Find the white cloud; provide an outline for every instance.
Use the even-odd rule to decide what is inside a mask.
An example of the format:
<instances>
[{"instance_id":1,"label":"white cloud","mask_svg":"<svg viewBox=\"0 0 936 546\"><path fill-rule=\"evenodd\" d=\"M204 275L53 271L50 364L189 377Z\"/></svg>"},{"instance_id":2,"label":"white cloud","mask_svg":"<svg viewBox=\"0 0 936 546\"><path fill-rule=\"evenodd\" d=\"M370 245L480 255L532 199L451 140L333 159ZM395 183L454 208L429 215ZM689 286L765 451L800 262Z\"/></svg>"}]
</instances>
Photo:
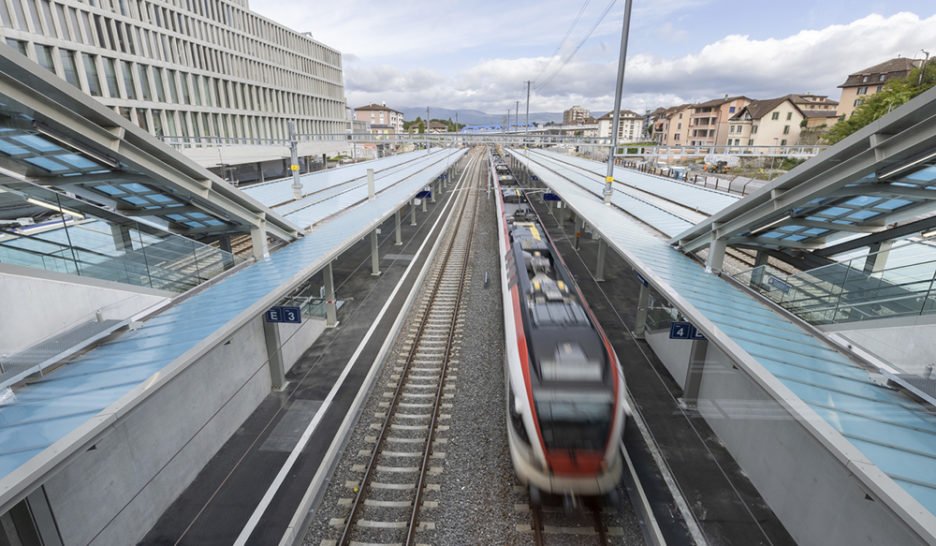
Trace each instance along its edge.
<instances>
[{"instance_id":1,"label":"white cloud","mask_svg":"<svg viewBox=\"0 0 936 546\"><path fill-rule=\"evenodd\" d=\"M844 25L832 25L819 30L805 30L786 37L757 40L742 34L728 35L688 55L670 58L640 53L629 58L626 71L624 105L637 110L663 105L709 99L727 94L742 94L756 98L767 98L794 92L813 92L838 97L837 85L850 73L899 55L918 56L921 48L931 50L936 47L936 15L924 19L911 13L899 13L889 17L873 14ZM504 111L524 96L524 81L537 77L551 61L545 57L483 59L452 76L429 70L400 71L388 65L369 67L354 63L347 66L347 92L352 105L380 99L403 106L427 104L450 108L474 108L494 113ZM617 62L590 62L588 51L582 51L578 57L566 65L558 76L536 90L531 106L532 111L559 111L577 103L597 111L608 111L612 103ZM561 64L555 58L540 81Z\"/></svg>"}]
</instances>

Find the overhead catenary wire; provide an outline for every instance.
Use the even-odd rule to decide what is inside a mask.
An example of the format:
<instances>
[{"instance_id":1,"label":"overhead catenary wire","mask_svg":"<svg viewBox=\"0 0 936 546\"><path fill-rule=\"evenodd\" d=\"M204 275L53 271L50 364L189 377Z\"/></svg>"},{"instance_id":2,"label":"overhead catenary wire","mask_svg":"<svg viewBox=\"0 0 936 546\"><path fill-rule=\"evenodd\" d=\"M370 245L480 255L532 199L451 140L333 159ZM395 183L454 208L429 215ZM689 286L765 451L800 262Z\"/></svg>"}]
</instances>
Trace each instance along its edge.
<instances>
[{"instance_id":1,"label":"overhead catenary wire","mask_svg":"<svg viewBox=\"0 0 936 546\"><path fill-rule=\"evenodd\" d=\"M613 7L617 0L611 0L602 12L589 31L576 46L572 51L563 61L558 68L554 71L546 78L535 86L535 90L540 91L549 84L575 56L585 43L591 36Z\"/></svg>"},{"instance_id":2,"label":"overhead catenary wire","mask_svg":"<svg viewBox=\"0 0 936 546\"><path fill-rule=\"evenodd\" d=\"M579 10L562 39L560 40L552 54L549 56L549 60L532 80L537 81L546 71L552 64L553 60L560 52L563 46L569 38L572 32L590 3L590 0L585 0Z\"/></svg>"}]
</instances>

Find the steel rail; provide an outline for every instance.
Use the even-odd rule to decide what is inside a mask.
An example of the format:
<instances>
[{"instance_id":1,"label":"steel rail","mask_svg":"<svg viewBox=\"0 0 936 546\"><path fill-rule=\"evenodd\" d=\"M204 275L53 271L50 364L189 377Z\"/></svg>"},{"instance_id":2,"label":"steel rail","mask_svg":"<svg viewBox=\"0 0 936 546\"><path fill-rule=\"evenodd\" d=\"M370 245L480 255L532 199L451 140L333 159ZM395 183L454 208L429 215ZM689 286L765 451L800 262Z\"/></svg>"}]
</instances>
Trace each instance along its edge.
<instances>
[{"instance_id":1,"label":"steel rail","mask_svg":"<svg viewBox=\"0 0 936 546\"><path fill-rule=\"evenodd\" d=\"M381 453L401 396L412 363L420 346L420 341L429 321L429 317L448 267L448 263L457 242L457 231L452 236L442 261L443 265L437 276L405 362L388 409L376 440L374 449L368 462L365 473L357 490L341 536L337 544L344 546L350 544L352 531L365 499L366 493L378 459ZM466 196L461 202L456 226L460 225L468 200ZM443 355L443 362L447 362L450 344L446 343L446 351ZM431 444L432 428L428 428L427 443ZM422 462L421 475L425 472L426 458ZM467 170L474 169L474 163L470 163ZM434 416L439 412L436 406L432 412ZM417 483L417 497L421 494ZM437 397L435 406L441 397ZM457 308L453 314L457 316Z\"/></svg>"},{"instance_id":2,"label":"steel rail","mask_svg":"<svg viewBox=\"0 0 936 546\"><path fill-rule=\"evenodd\" d=\"M465 283L459 283L459 287L457 292L442 361L442 365L432 411L432 416L429 427L420 468L420 472L416 487L416 497L413 504L407 535L404 545L409 546L414 544L415 538L416 524L420 509L424 489L427 470L432 451L432 436L437 423L449 361L455 336L455 328L458 320L461 303L465 290ZM478 209L479 191L474 193L474 203L468 228L467 243L459 277L464 280L467 276ZM472 175L480 177L480 160L472 166L474 172L469 174L466 180L467 190L471 188ZM459 218L459 225L470 198L470 194L465 196L463 208ZM453 235L453 248L458 234Z\"/></svg>"}]
</instances>

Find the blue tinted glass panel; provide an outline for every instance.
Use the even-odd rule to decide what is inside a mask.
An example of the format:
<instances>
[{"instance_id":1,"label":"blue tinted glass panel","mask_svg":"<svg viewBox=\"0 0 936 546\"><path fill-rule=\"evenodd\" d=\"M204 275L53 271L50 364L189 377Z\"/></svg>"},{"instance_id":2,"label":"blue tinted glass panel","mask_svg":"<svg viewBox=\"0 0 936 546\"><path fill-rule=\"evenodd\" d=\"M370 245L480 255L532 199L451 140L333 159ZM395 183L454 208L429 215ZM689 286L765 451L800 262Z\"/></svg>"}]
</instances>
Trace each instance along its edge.
<instances>
[{"instance_id":1,"label":"blue tinted glass panel","mask_svg":"<svg viewBox=\"0 0 936 546\"><path fill-rule=\"evenodd\" d=\"M24 160L32 164L52 172L66 170L66 167L61 164L44 157L33 157L31 158L25 158Z\"/></svg>"},{"instance_id":2,"label":"blue tinted glass panel","mask_svg":"<svg viewBox=\"0 0 936 546\"><path fill-rule=\"evenodd\" d=\"M865 210L861 210L854 213L848 216L849 219L864 220L878 215L882 213L880 213L875 211Z\"/></svg>"},{"instance_id":3,"label":"blue tinted glass panel","mask_svg":"<svg viewBox=\"0 0 936 546\"><path fill-rule=\"evenodd\" d=\"M125 193L124 191L113 186L109 185L100 185L95 187L97 190L110 195L115 195Z\"/></svg>"},{"instance_id":4,"label":"blue tinted glass panel","mask_svg":"<svg viewBox=\"0 0 936 546\"><path fill-rule=\"evenodd\" d=\"M902 207L912 203L909 201L898 199L893 199L883 203L876 205L877 207L892 210Z\"/></svg>"},{"instance_id":5,"label":"blue tinted glass panel","mask_svg":"<svg viewBox=\"0 0 936 546\"><path fill-rule=\"evenodd\" d=\"M25 135L18 135L10 138L29 147L42 152L60 151L62 148L41 137L35 135L27 134Z\"/></svg>"},{"instance_id":6,"label":"blue tinted glass panel","mask_svg":"<svg viewBox=\"0 0 936 546\"><path fill-rule=\"evenodd\" d=\"M97 163L77 154L63 154L55 156L57 159L75 167L81 169L87 169L97 167Z\"/></svg>"},{"instance_id":7,"label":"blue tinted glass panel","mask_svg":"<svg viewBox=\"0 0 936 546\"><path fill-rule=\"evenodd\" d=\"M846 204L856 206L865 206L872 203L882 200L878 197L866 196L858 196L846 202Z\"/></svg>"}]
</instances>

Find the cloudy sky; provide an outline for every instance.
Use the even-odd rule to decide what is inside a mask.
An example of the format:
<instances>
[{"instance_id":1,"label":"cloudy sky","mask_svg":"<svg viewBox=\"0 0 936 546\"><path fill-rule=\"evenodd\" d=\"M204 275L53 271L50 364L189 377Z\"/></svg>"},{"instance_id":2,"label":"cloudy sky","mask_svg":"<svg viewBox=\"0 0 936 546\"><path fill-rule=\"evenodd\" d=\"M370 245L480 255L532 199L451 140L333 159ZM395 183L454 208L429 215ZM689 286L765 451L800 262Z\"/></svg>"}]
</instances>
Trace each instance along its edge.
<instances>
[{"instance_id":1,"label":"cloudy sky","mask_svg":"<svg viewBox=\"0 0 936 546\"><path fill-rule=\"evenodd\" d=\"M561 111L576 103L599 113L611 110L625 0L461 0L342 0L325 3L305 0L250 0L251 9L296 30L311 32L316 39L341 51L349 107L385 100L390 107L428 106L502 113L525 97L525 80L533 80L531 111ZM931 0L897 0L890 2L866 0L793 0L764 2L760 0L635 0L632 18L622 105L636 110L737 94L764 99L792 92L813 92L838 97L840 84L847 74L899 55L921 58L921 48L936 54L936 4Z\"/></svg>"}]
</instances>

